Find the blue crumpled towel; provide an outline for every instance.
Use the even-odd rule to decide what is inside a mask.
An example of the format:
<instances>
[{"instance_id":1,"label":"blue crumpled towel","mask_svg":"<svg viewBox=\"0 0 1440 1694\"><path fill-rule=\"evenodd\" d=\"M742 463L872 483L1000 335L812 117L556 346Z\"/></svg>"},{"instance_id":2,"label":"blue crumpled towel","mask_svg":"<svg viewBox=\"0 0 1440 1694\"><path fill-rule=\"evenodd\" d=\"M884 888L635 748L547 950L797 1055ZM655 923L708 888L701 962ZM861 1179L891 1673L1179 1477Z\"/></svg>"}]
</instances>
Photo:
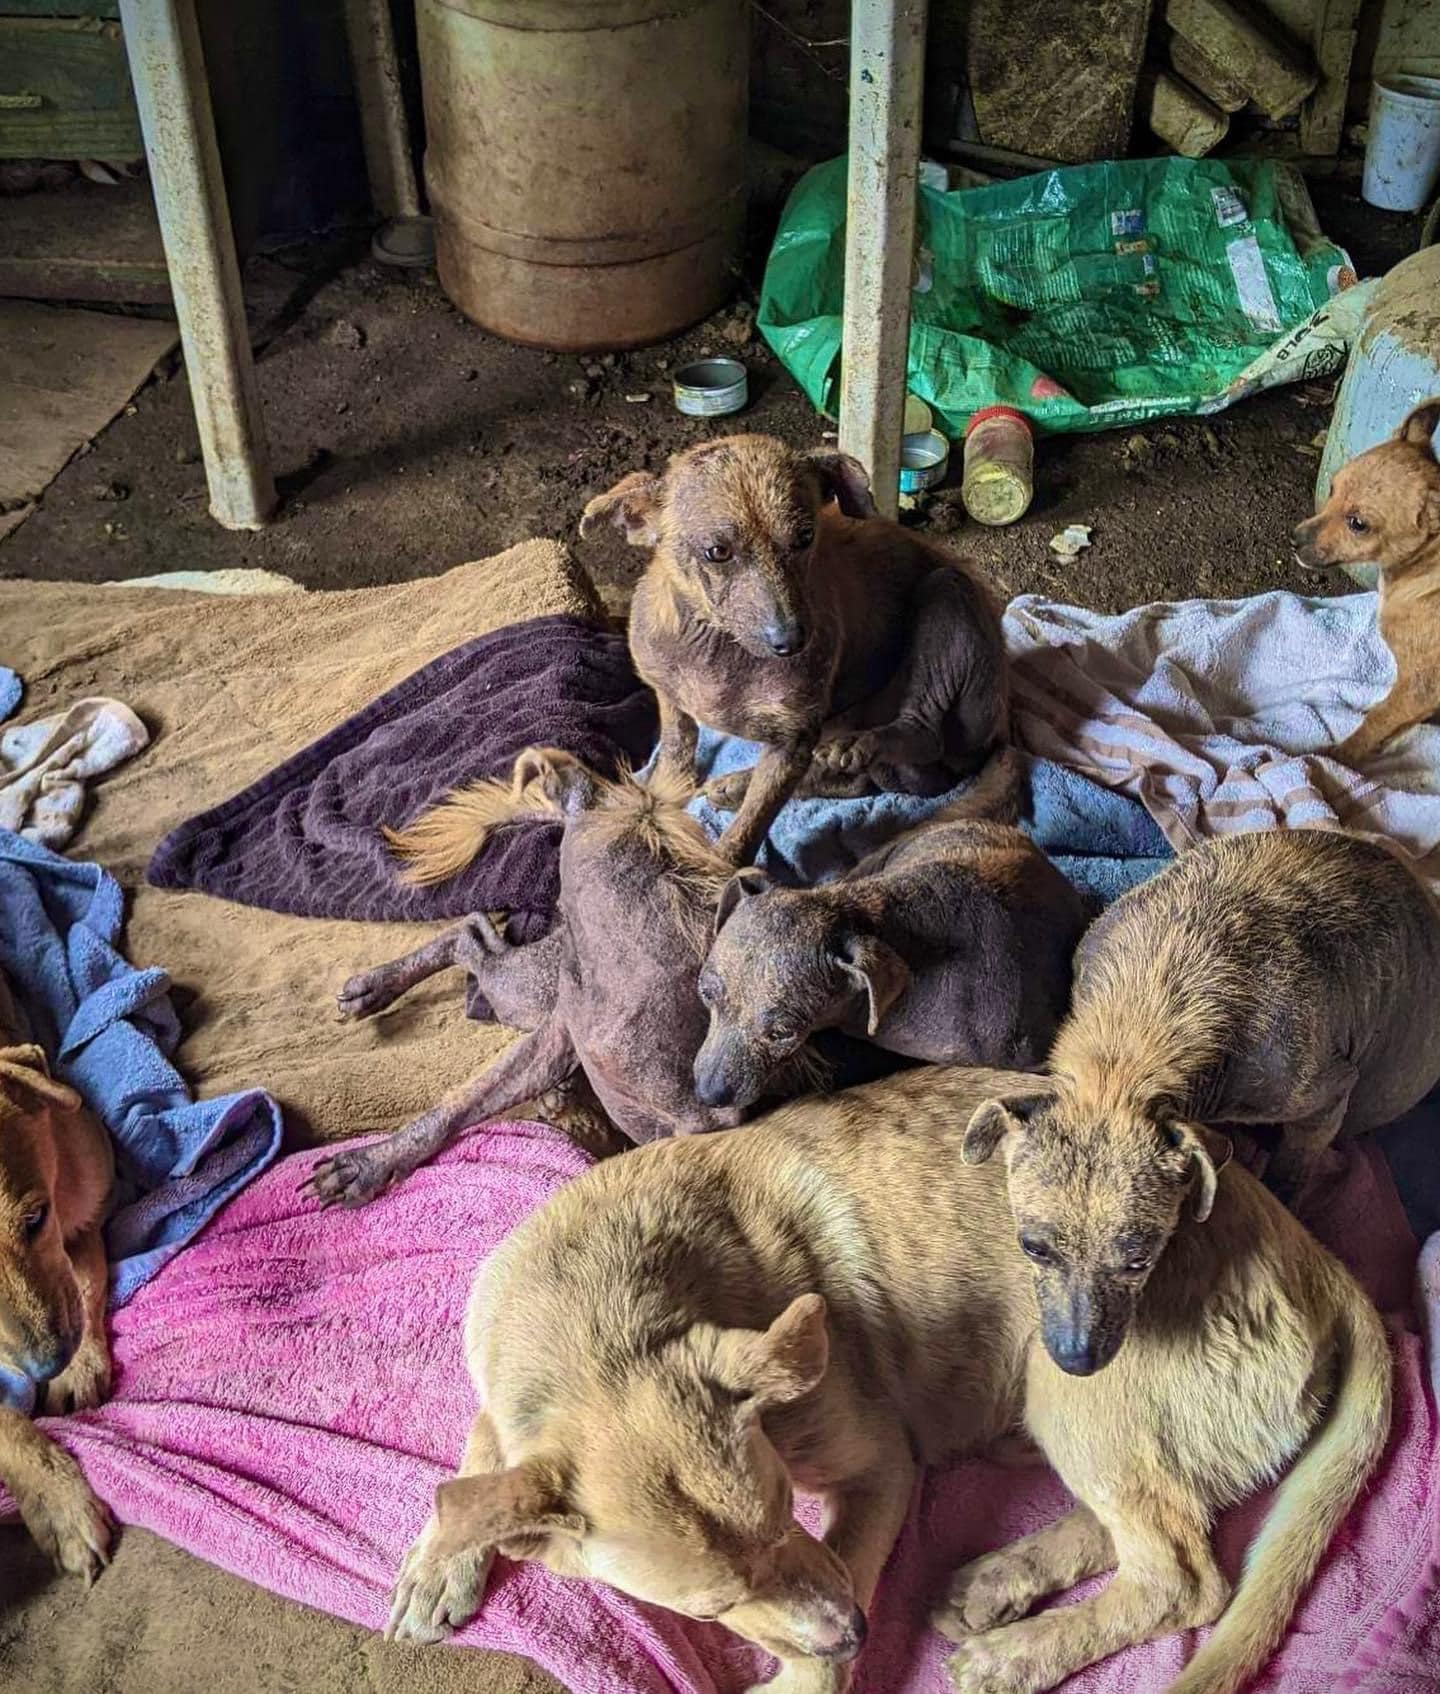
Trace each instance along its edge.
<instances>
[{"instance_id":1,"label":"blue crumpled towel","mask_svg":"<svg viewBox=\"0 0 1440 1694\"><path fill-rule=\"evenodd\" d=\"M16 671L0 665L0 722L4 721L16 710L23 696L23 684Z\"/></svg>"},{"instance_id":2,"label":"blue crumpled towel","mask_svg":"<svg viewBox=\"0 0 1440 1694\"><path fill-rule=\"evenodd\" d=\"M1163 869L1174 855L1158 826L1137 800L1104 788L1075 771L1046 760L1031 760L1030 816L1022 826L1083 894L1102 907ZM756 862L779 881L798 887L834 879L901 831L925 821L964 791L963 783L944 795L925 797L887 793L855 799L791 799L781 811ZM695 763L699 782L753 765L762 750L757 745L701 727ZM731 817L698 796L688 808L712 837L718 837Z\"/></svg>"},{"instance_id":3,"label":"blue crumpled towel","mask_svg":"<svg viewBox=\"0 0 1440 1694\"><path fill-rule=\"evenodd\" d=\"M269 1095L258 1089L198 1102L169 1059L181 1037L163 969L136 969L115 949L125 914L120 885L98 865L70 861L9 831L0 831L0 961L31 1037L45 1049L55 1074L76 1088L110 1131L116 1152L117 1184L107 1231L112 1307L122 1304L209 1221L218 1209L275 1158L283 1136L281 1109ZM24 1399L23 1387L0 1380L0 1398Z\"/></svg>"}]
</instances>

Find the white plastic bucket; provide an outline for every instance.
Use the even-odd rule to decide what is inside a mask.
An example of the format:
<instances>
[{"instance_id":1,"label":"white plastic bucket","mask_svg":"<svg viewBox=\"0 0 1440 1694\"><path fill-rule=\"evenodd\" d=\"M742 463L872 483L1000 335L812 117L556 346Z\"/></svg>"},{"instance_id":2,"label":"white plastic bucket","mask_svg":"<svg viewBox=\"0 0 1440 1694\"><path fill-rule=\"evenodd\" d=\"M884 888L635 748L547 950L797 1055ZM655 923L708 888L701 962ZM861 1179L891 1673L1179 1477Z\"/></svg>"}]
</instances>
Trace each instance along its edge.
<instances>
[{"instance_id":1,"label":"white plastic bucket","mask_svg":"<svg viewBox=\"0 0 1440 1694\"><path fill-rule=\"evenodd\" d=\"M1374 206L1394 211L1416 211L1423 207L1440 180L1440 78L1400 73L1374 79L1362 187L1363 199Z\"/></svg>"}]
</instances>

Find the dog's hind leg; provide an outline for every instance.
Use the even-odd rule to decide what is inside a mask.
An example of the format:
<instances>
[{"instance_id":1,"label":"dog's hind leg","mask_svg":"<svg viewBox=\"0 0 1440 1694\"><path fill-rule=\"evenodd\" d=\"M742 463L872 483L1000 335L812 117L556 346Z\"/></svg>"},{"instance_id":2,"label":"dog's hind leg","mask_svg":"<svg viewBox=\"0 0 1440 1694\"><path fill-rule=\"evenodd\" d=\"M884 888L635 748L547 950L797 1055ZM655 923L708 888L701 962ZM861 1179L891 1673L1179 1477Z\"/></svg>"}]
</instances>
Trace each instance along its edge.
<instances>
[{"instance_id":1,"label":"dog's hind leg","mask_svg":"<svg viewBox=\"0 0 1440 1694\"><path fill-rule=\"evenodd\" d=\"M1106 1529L1089 1509L1082 1505L1047 1528L972 1560L955 1572L946 1599L932 1616L935 1627L954 1642L1024 1616L1037 1601L1111 1568L1115 1562L1114 1546Z\"/></svg>"},{"instance_id":2,"label":"dog's hind leg","mask_svg":"<svg viewBox=\"0 0 1440 1694\"><path fill-rule=\"evenodd\" d=\"M461 1129L511 1109L555 1087L573 1072L578 1060L565 1023L553 1017L540 1029L521 1038L481 1075L454 1092L447 1100L379 1143L338 1153L318 1163L301 1186L327 1205L361 1206L429 1160Z\"/></svg>"},{"instance_id":3,"label":"dog's hind leg","mask_svg":"<svg viewBox=\"0 0 1440 1694\"><path fill-rule=\"evenodd\" d=\"M478 1609L494 1556L494 1547L475 1543L457 1547L446 1547L439 1512L434 1512L419 1536L406 1553L396 1582L390 1615L383 1634L389 1639L427 1643L439 1641L469 1620ZM504 1467L492 1420L482 1411L473 1421L457 1477L496 1473Z\"/></svg>"},{"instance_id":4,"label":"dog's hind leg","mask_svg":"<svg viewBox=\"0 0 1440 1694\"><path fill-rule=\"evenodd\" d=\"M1358 1073L1349 1062L1337 1065L1334 1071L1323 1077L1317 1095L1299 1104L1298 1112L1283 1123L1280 1142L1265 1173L1265 1182L1286 1206L1296 1201L1326 1149L1333 1143L1344 1122Z\"/></svg>"},{"instance_id":5,"label":"dog's hind leg","mask_svg":"<svg viewBox=\"0 0 1440 1694\"><path fill-rule=\"evenodd\" d=\"M1042 1694L1084 1668L1131 1645L1213 1622L1226 1604L1230 1586L1213 1557L1206 1516L1200 1504L1169 1494L1160 1497L1135 1495L1125 1500L1123 1513L1107 1510L1102 1515L1116 1552L1117 1574L1098 1596L978 1633L963 1639L947 1663L956 1694Z\"/></svg>"},{"instance_id":6,"label":"dog's hind leg","mask_svg":"<svg viewBox=\"0 0 1440 1694\"><path fill-rule=\"evenodd\" d=\"M498 997L512 1009L496 1013L506 1022L526 1030L538 1027L553 1005L553 969L549 998L528 986L531 978L543 979L550 962L548 952L529 957L531 947L553 951L558 963L558 927L537 942L521 947L511 943L485 913L473 913L414 951L348 979L336 997L341 1017L359 1019L376 1015L417 984L449 968L463 968L493 1002ZM515 965L524 958L523 970ZM503 992L514 980L509 993Z\"/></svg>"}]
</instances>

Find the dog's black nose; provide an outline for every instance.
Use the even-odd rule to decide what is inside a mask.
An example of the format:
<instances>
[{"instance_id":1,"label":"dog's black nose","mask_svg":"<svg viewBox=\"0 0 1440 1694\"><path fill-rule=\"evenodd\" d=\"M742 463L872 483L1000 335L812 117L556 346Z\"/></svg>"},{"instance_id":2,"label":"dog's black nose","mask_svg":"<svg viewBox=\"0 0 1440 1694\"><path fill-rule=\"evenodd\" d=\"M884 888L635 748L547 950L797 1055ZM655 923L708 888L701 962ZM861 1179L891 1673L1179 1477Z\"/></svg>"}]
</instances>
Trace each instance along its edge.
<instances>
[{"instance_id":1,"label":"dog's black nose","mask_svg":"<svg viewBox=\"0 0 1440 1694\"><path fill-rule=\"evenodd\" d=\"M735 1087L718 1078L708 1076L703 1078L697 1077L695 1086L696 1096L701 1105L712 1108L722 1108L732 1104L735 1097Z\"/></svg>"},{"instance_id":2,"label":"dog's black nose","mask_svg":"<svg viewBox=\"0 0 1440 1694\"><path fill-rule=\"evenodd\" d=\"M1054 1362L1066 1373L1075 1376L1087 1376L1094 1373L1099 1367L1100 1361L1097 1348L1092 1342L1071 1340L1047 1340L1047 1349Z\"/></svg>"},{"instance_id":3,"label":"dog's black nose","mask_svg":"<svg viewBox=\"0 0 1440 1694\"><path fill-rule=\"evenodd\" d=\"M65 1340L57 1338L50 1343L32 1348L25 1359L25 1372L37 1383L48 1382L60 1374L68 1364L75 1349Z\"/></svg>"},{"instance_id":4,"label":"dog's black nose","mask_svg":"<svg viewBox=\"0 0 1440 1694\"><path fill-rule=\"evenodd\" d=\"M803 648L807 639L807 631L800 622L792 620L768 624L762 631L763 639L776 656L792 656Z\"/></svg>"}]
</instances>

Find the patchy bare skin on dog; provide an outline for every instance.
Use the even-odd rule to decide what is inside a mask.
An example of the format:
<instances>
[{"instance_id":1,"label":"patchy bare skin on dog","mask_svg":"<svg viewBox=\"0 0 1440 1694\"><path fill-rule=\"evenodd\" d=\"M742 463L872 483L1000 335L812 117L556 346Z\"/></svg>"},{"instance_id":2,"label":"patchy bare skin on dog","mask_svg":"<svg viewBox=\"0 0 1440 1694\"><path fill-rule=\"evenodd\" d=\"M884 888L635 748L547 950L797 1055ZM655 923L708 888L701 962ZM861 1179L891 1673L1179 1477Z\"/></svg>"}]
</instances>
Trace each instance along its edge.
<instances>
[{"instance_id":1,"label":"patchy bare skin on dog","mask_svg":"<svg viewBox=\"0 0 1440 1694\"><path fill-rule=\"evenodd\" d=\"M655 550L631 604L630 645L638 671L657 693L661 711L660 766L669 776L693 784L697 723L766 745L755 770L720 780L710 798L738 813L721 840L732 865L750 862L784 801L801 786L813 794L940 793L977 766L1007 734L1008 704L1003 639L989 592L962 561L876 515L865 474L857 461L836 452L801 456L775 438L750 435L704 443L674 457L661 477L635 472L586 507L582 534L610 520L634 543Z\"/></svg>"},{"instance_id":2,"label":"patchy bare skin on dog","mask_svg":"<svg viewBox=\"0 0 1440 1694\"><path fill-rule=\"evenodd\" d=\"M479 1272L466 1324L466 1355L481 1404L456 1481L445 1484L397 1582L390 1634L435 1641L473 1616L496 1553L611 1586L692 1617L714 1618L780 1657L783 1694L843 1694L865 1634L864 1615L908 1508L918 1468L992 1451L1026 1428L1078 1500L1068 1517L957 1571L934 1620L958 1645L949 1665L957 1694L1041 1693L1088 1664L1139 1641L1216 1620L1229 1594L1208 1538L1215 1513L1272 1479L1313 1438L1308 1464L1285 1482L1231 1609L1175 1686L1185 1694L1233 1694L1273 1650L1334 1529L1363 1485L1388 1433L1390 1356L1382 1325L1353 1279L1242 1169L1220 1174L1207 1222L1194 1216L1191 1164L1178 1157L1157 1176L1156 1202L1176 1239L1138 1281L1124 1349L1089 1381L1058 1368L1045 1350L1034 1268L1017 1247L1003 1163L963 1164L968 1122L1000 1089L1019 1102L1046 1095L1047 1079L1001 1072L924 1069L853 1091L785 1106L737 1134L664 1142L592 1169L525 1222ZM1078 1580L1113 1568L1116 1576L1098 1597L1028 1617L1031 1606ZM822 1496L825 1530L817 1540L792 1522L794 1490Z\"/></svg>"},{"instance_id":3,"label":"patchy bare skin on dog","mask_svg":"<svg viewBox=\"0 0 1440 1694\"><path fill-rule=\"evenodd\" d=\"M1379 629L1396 662L1396 679L1388 695L1368 712L1358 729L1336 749L1337 758L1361 766L1391 738L1440 710L1440 468L1432 442L1440 421L1440 397L1414 408L1393 438L1358 456L1337 473L1328 499L1316 516L1298 525L1293 537L1297 558L1306 568L1320 570L1354 563L1379 566Z\"/></svg>"},{"instance_id":4,"label":"patchy bare skin on dog","mask_svg":"<svg viewBox=\"0 0 1440 1694\"><path fill-rule=\"evenodd\" d=\"M42 1049L34 1045L0 1046L0 1365L42 1385L43 1409L54 1415L96 1406L110 1391L111 1362L104 1324L108 1271L100 1227L114 1172L109 1138L74 1090L50 1077ZM0 1474L33 1538L59 1568L92 1582L108 1561L112 1521L74 1460L17 1410L0 1405ZM0 976L0 1044L16 1026L8 993Z\"/></svg>"},{"instance_id":5,"label":"patchy bare skin on dog","mask_svg":"<svg viewBox=\"0 0 1440 1694\"><path fill-rule=\"evenodd\" d=\"M836 1028L912 1058L1028 1070L1042 1065L1069 1002L1072 954L1087 924L1084 906L1072 886L1019 829L995 821L937 819L871 854L845 876L824 885L795 890L776 887L757 869L739 871L720 898L716 936L698 982L710 1026L695 1065L697 1094L707 1103L746 1106L760 1097L775 1067L818 1030Z\"/></svg>"},{"instance_id":6,"label":"patchy bare skin on dog","mask_svg":"<svg viewBox=\"0 0 1440 1694\"><path fill-rule=\"evenodd\" d=\"M541 943L512 948L486 919L474 916L413 954L346 984L341 1005L372 1013L422 977L453 964L466 968L495 1006L529 1031L484 1072L385 1141L331 1156L318 1164L304 1186L327 1204L363 1205L434 1157L461 1129L563 1088L581 1072L613 1124L634 1142L735 1126L743 1112L705 1107L695 1098L692 1069L707 1023L694 983L709 942L715 905L730 870L682 805L688 793L664 782L602 781L569 754L547 749L522 754L513 785L481 785L483 829L475 823L475 796L463 792L420 821L420 834L452 862L472 854L507 802L517 808L505 815L560 815L565 822L560 855L561 892L555 929ZM799 1056L775 1081L778 1093L796 1093L814 1076L813 1060Z\"/></svg>"}]
</instances>

